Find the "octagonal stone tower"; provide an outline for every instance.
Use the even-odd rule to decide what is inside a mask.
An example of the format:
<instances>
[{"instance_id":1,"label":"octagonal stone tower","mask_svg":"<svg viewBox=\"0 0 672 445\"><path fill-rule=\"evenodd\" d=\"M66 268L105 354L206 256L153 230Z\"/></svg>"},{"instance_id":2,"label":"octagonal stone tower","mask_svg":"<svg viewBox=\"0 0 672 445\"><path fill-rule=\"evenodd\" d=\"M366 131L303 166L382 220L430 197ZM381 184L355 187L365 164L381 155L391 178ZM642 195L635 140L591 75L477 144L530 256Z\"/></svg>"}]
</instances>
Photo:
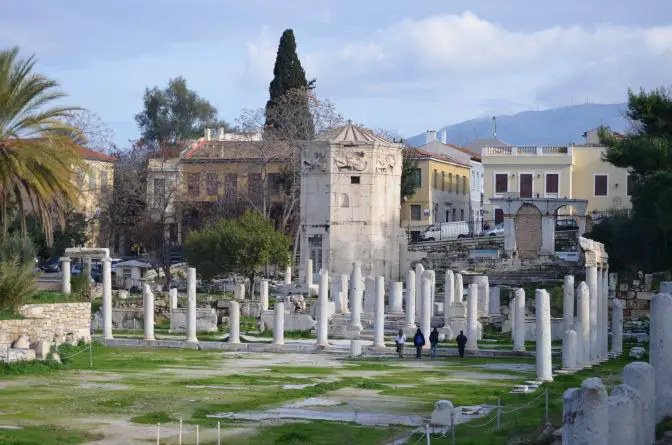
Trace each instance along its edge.
<instances>
[{"instance_id":1,"label":"octagonal stone tower","mask_svg":"<svg viewBox=\"0 0 672 445\"><path fill-rule=\"evenodd\" d=\"M400 192L402 161L402 145L391 142L375 134L371 130L356 126L349 121L347 125L329 131L310 141L301 143L300 248L302 265L308 257L313 260L313 269L317 274L322 267L327 268L331 274L349 272L354 261L361 260L363 276L384 276L386 281L399 281L400 244L402 235L400 227Z\"/></svg>"}]
</instances>

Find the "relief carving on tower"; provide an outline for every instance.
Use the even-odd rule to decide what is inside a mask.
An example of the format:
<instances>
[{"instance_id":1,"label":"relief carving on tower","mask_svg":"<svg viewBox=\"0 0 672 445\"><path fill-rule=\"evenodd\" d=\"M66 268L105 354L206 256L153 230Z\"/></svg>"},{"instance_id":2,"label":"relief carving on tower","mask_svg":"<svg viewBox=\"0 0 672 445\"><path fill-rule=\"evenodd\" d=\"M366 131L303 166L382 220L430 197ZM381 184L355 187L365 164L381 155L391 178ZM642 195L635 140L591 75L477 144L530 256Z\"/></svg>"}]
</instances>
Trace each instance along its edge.
<instances>
[{"instance_id":1,"label":"relief carving on tower","mask_svg":"<svg viewBox=\"0 0 672 445\"><path fill-rule=\"evenodd\" d=\"M377 160L376 171L377 173L392 172L394 171L395 163L395 156L391 154L381 156Z\"/></svg>"},{"instance_id":2,"label":"relief carving on tower","mask_svg":"<svg viewBox=\"0 0 672 445\"><path fill-rule=\"evenodd\" d=\"M316 170L326 172L327 168L327 163L326 154L322 151L317 150L310 152L305 152L302 161L302 171L311 171Z\"/></svg>"},{"instance_id":3,"label":"relief carving on tower","mask_svg":"<svg viewBox=\"0 0 672 445\"><path fill-rule=\"evenodd\" d=\"M355 171L360 172L364 171L367 167L368 163L365 157L366 157L365 152L361 151L347 151L338 156L335 157L334 161L338 171Z\"/></svg>"}]
</instances>

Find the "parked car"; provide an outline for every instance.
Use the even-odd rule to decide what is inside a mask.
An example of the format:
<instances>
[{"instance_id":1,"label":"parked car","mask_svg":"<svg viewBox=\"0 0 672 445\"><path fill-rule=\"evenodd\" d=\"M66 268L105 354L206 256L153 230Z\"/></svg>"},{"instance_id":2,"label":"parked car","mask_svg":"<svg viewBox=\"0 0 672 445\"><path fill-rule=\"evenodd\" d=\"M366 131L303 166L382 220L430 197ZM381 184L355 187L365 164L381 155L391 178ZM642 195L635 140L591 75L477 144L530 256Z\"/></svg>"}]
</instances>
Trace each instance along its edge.
<instances>
[{"instance_id":1,"label":"parked car","mask_svg":"<svg viewBox=\"0 0 672 445\"><path fill-rule=\"evenodd\" d=\"M427 228L420 236L420 241L428 241L450 239L462 238L470 233L469 227L466 221L458 221L454 222L445 222L432 225Z\"/></svg>"},{"instance_id":2,"label":"parked car","mask_svg":"<svg viewBox=\"0 0 672 445\"><path fill-rule=\"evenodd\" d=\"M555 230L556 232L563 231L578 231L579 228L577 223L576 220L572 219L557 219L555 225Z\"/></svg>"},{"instance_id":3,"label":"parked car","mask_svg":"<svg viewBox=\"0 0 672 445\"><path fill-rule=\"evenodd\" d=\"M486 237L487 236L499 236L504 234L504 225L505 224L502 223L495 225L495 227L485 232Z\"/></svg>"}]
</instances>

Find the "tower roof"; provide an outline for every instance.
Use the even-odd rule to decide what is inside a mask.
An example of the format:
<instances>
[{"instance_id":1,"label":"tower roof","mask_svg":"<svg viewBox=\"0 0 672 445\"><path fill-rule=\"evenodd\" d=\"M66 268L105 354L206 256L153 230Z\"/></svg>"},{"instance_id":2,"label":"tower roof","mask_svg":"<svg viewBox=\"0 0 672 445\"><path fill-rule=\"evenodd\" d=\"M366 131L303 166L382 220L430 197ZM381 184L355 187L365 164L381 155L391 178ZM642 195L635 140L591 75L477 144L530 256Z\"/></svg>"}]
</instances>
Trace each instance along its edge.
<instances>
[{"instance_id":1,"label":"tower roof","mask_svg":"<svg viewBox=\"0 0 672 445\"><path fill-rule=\"evenodd\" d=\"M315 140L320 141L325 141L339 143L351 143L368 144L375 143L392 144L392 142L376 134L370 129L358 126L353 124L349 119L346 125L329 130L318 135Z\"/></svg>"}]
</instances>

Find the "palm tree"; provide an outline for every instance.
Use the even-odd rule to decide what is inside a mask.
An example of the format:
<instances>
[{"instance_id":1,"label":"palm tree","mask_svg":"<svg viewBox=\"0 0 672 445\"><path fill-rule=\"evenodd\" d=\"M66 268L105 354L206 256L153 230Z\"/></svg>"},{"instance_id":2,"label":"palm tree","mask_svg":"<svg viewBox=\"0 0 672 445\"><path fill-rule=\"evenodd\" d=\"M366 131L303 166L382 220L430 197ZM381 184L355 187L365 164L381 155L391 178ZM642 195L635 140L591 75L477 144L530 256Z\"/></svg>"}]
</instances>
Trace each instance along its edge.
<instances>
[{"instance_id":1,"label":"palm tree","mask_svg":"<svg viewBox=\"0 0 672 445\"><path fill-rule=\"evenodd\" d=\"M8 49L0 52L0 219L2 226L2 236L6 235L9 225L17 213L20 220L22 233L26 235L26 213L34 212L43 227L48 244L53 243L53 229L56 222L64 223L64 215L69 204L78 200L79 191L73 179L78 171L83 171L83 163L76 140L81 140L81 132L63 122L77 107L51 107L52 102L66 96L57 89L58 83L34 72L35 57L18 58L19 48Z\"/></svg>"}]
</instances>

